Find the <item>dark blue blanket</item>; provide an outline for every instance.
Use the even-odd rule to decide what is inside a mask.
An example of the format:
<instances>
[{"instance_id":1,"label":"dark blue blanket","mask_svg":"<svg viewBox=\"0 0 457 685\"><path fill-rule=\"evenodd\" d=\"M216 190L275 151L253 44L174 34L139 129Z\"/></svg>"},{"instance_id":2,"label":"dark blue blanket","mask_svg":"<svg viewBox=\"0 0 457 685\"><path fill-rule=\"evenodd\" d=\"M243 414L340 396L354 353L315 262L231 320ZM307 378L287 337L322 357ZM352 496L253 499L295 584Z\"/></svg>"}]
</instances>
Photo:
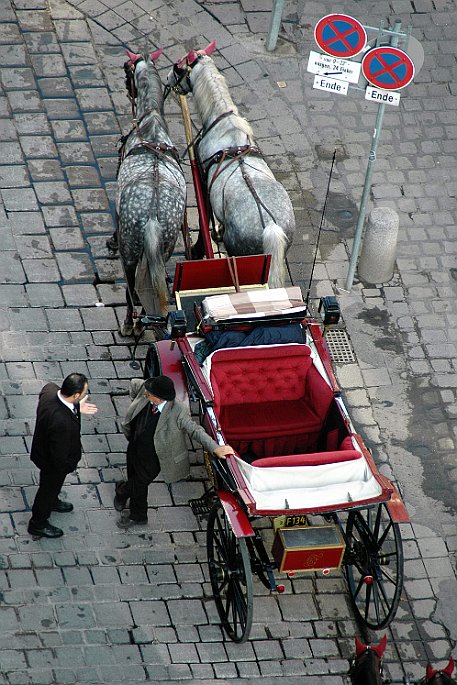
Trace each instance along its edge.
<instances>
[{"instance_id":1,"label":"dark blue blanket","mask_svg":"<svg viewBox=\"0 0 457 685\"><path fill-rule=\"evenodd\" d=\"M197 344L194 350L195 357L201 365L205 358L217 349L247 346L267 345L293 343L306 343L306 335L304 327L299 323L293 323L291 324L276 326L259 326L254 328L250 331L237 331L233 330L217 331L210 331L205 336L205 340Z\"/></svg>"}]
</instances>

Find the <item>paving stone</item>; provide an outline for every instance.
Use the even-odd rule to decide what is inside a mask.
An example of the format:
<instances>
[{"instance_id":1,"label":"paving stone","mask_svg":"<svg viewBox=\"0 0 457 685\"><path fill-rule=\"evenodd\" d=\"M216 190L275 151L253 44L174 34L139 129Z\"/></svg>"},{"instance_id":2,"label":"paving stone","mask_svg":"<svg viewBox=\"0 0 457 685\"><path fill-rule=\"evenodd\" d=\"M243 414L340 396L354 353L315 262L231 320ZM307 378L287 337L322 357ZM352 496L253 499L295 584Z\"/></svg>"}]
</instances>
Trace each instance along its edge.
<instances>
[{"instance_id":1,"label":"paving stone","mask_svg":"<svg viewBox=\"0 0 457 685\"><path fill-rule=\"evenodd\" d=\"M0 188L14 188L30 186L30 183L26 167L21 165L15 164L17 165L10 165L0 166Z\"/></svg>"},{"instance_id":2,"label":"paving stone","mask_svg":"<svg viewBox=\"0 0 457 685\"><path fill-rule=\"evenodd\" d=\"M22 264L23 266L29 282L42 283L56 281L54 282L60 281L61 277L54 259L47 259L45 260L23 260Z\"/></svg>"},{"instance_id":3,"label":"paving stone","mask_svg":"<svg viewBox=\"0 0 457 685\"><path fill-rule=\"evenodd\" d=\"M93 268L89 257L86 253L69 252L67 253L57 253L56 256L57 263L63 278L67 281L82 280L86 280L92 276L93 276Z\"/></svg>"}]
</instances>

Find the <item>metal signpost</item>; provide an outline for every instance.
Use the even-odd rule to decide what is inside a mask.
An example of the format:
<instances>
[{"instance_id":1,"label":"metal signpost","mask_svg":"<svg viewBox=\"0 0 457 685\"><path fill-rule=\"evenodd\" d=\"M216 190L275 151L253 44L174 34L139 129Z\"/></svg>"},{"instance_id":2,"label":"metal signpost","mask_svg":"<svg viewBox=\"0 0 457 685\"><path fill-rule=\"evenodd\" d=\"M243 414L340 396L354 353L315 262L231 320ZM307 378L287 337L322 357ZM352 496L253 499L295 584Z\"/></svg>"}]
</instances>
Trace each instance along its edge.
<instances>
[{"instance_id":1,"label":"metal signpost","mask_svg":"<svg viewBox=\"0 0 457 685\"><path fill-rule=\"evenodd\" d=\"M285 0L273 0L273 5L271 18L270 25L265 46L267 51L272 51L275 49L278 37L281 20L282 13L284 6Z\"/></svg>"},{"instance_id":2,"label":"metal signpost","mask_svg":"<svg viewBox=\"0 0 457 685\"><path fill-rule=\"evenodd\" d=\"M401 22L396 20L394 29L384 29L382 23L379 28L365 27L352 17L341 14L333 14L325 16L316 23L314 34L316 42L324 54L310 51L307 70L315 75L313 88L346 96L350 88L365 91L365 99L379 104L368 161L364 185L345 288L349 291L352 286L362 238L365 216L378 144L381 134L385 105L399 106L400 96L397 91L407 86L414 77L415 70L413 62L406 52L397 47L399 39L403 39L408 47L409 33L400 33ZM376 45L371 47L367 42L366 28L377 32ZM351 59L365 52L361 61ZM361 83L361 72L368 85ZM386 41L386 35L389 43L383 46L381 41Z\"/></svg>"}]
</instances>

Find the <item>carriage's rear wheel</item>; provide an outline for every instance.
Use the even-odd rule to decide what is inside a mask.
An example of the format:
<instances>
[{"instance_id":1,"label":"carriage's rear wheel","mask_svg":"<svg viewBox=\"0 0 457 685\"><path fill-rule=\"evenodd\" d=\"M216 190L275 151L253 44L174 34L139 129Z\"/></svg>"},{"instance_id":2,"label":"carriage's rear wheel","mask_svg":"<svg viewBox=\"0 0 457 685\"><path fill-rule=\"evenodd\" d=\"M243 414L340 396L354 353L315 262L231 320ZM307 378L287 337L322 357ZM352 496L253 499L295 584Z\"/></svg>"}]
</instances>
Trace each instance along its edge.
<instances>
[{"instance_id":1,"label":"carriage's rear wheel","mask_svg":"<svg viewBox=\"0 0 457 685\"><path fill-rule=\"evenodd\" d=\"M349 512L346 528L346 549L344 561L346 576L352 601L356 614L367 627L375 630L386 627L394 617L399 603L403 582L403 551L399 525L393 521L384 503L373 509Z\"/></svg>"},{"instance_id":2,"label":"carriage's rear wheel","mask_svg":"<svg viewBox=\"0 0 457 685\"><path fill-rule=\"evenodd\" d=\"M249 555L245 539L235 537L222 506L218 500L210 511L207 527L207 549L210 579L217 610L223 627L229 637L234 641L240 643L246 641L250 632L253 616L253 582Z\"/></svg>"}]
</instances>

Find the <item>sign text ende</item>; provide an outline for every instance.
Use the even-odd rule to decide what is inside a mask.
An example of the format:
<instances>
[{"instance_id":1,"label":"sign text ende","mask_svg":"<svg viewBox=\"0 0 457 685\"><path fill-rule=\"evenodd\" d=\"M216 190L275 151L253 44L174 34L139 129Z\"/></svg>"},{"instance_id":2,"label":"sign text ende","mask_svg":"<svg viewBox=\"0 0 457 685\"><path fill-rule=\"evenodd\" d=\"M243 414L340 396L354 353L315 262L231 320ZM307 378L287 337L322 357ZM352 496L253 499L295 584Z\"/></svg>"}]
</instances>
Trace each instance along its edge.
<instances>
[{"instance_id":1,"label":"sign text ende","mask_svg":"<svg viewBox=\"0 0 457 685\"><path fill-rule=\"evenodd\" d=\"M400 102L400 94L396 92L388 91L377 88L371 86L367 86L365 93L365 99L380 104L388 104L398 106Z\"/></svg>"},{"instance_id":2,"label":"sign text ende","mask_svg":"<svg viewBox=\"0 0 457 685\"><path fill-rule=\"evenodd\" d=\"M347 95L348 91L349 83L347 82L331 79L327 77L319 75L316 75L314 79L313 88L335 93L343 95Z\"/></svg>"}]
</instances>

